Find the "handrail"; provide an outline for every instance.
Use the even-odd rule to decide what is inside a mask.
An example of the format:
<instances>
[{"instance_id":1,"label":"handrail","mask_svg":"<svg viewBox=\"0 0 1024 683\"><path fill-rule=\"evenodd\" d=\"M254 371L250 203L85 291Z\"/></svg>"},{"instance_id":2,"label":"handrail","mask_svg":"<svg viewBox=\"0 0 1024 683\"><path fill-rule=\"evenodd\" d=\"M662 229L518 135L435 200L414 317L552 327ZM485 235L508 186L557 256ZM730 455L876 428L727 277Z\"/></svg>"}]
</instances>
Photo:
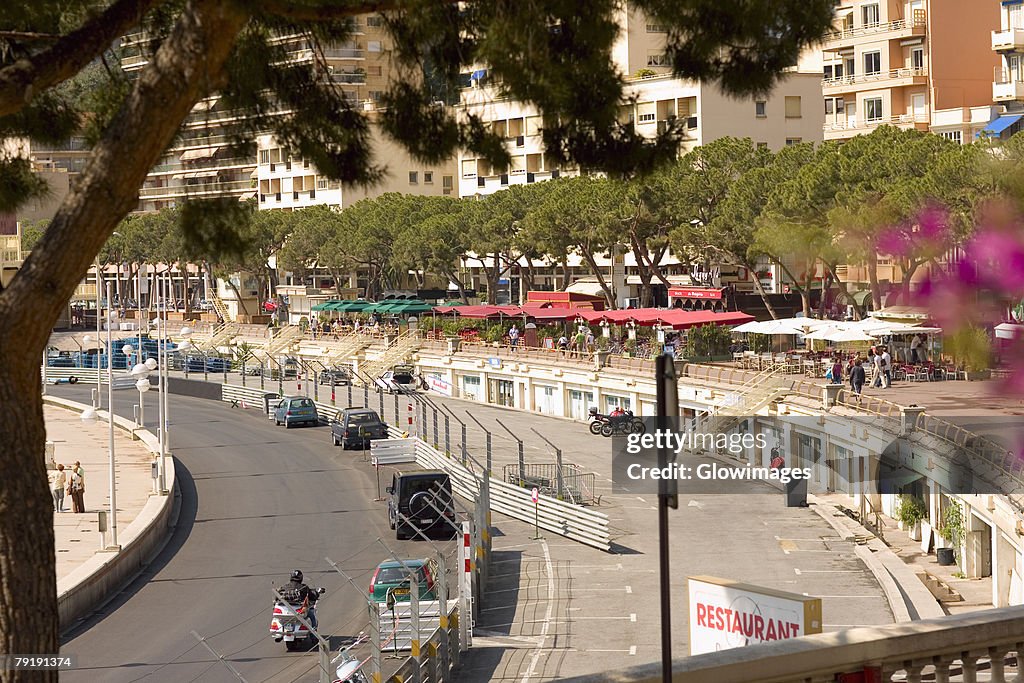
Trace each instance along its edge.
<instances>
[{"instance_id":1,"label":"handrail","mask_svg":"<svg viewBox=\"0 0 1024 683\"><path fill-rule=\"evenodd\" d=\"M881 33L917 28L926 26L926 15L922 12L915 11L914 17L910 20L900 19L889 22L879 23L835 31L826 34L824 38L826 42L842 40Z\"/></svg>"},{"instance_id":2,"label":"handrail","mask_svg":"<svg viewBox=\"0 0 1024 683\"><path fill-rule=\"evenodd\" d=\"M846 75L830 79L822 79L822 87L844 86L899 78L928 76L927 67L900 67L886 71L882 70L877 72Z\"/></svg>"}]
</instances>

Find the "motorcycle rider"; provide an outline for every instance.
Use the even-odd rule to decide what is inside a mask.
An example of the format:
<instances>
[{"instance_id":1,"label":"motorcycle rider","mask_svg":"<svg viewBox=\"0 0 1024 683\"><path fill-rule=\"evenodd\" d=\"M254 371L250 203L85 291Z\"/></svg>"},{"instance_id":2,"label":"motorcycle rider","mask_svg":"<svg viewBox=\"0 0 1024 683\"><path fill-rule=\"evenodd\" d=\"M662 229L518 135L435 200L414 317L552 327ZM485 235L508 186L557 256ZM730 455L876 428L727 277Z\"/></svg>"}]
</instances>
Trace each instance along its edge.
<instances>
[{"instance_id":1,"label":"motorcycle rider","mask_svg":"<svg viewBox=\"0 0 1024 683\"><path fill-rule=\"evenodd\" d=\"M609 416L610 420L620 420L627 415L627 411L621 406L616 406Z\"/></svg>"},{"instance_id":2,"label":"motorcycle rider","mask_svg":"<svg viewBox=\"0 0 1024 683\"><path fill-rule=\"evenodd\" d=\"M315 604L320 595L319 591L309 588L303 581L303 574L301 570L295 569L291 574L289 583L284 586L281 593L289 603L296 606L300 606L308 600L307 614L307 618L314 630L317 629L318 625L315 608Z\"/></svg>"}]
</instances>

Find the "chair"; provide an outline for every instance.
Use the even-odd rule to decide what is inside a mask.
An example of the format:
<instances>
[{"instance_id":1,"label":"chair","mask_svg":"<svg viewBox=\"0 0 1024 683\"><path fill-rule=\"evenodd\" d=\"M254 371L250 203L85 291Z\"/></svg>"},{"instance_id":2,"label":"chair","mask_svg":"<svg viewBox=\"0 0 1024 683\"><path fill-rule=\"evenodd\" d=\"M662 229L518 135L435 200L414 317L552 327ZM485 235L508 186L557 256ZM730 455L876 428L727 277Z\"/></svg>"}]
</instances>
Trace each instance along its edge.
<instances>
[{"instance_id":1,"label":"chair","mask_svg":"<svg viewBox=\"0 0 1024 683\"><path fill-rule=\"evenodd\" d=\"M931 381L931 375L928 367L924 366L916 366L915 369L914 381Z\"/></svg>"},{"instance_id":2,"label":"chair","mask_svg":"<svg viewBox=\"0 0 1024 683\"><path fill-rule=\"evenodd\" d=\"M733 353L732 356L733 356L734 364L736 367L741 369L744 368L745 358L744 353Z\"/></svg>"}]
</instances>

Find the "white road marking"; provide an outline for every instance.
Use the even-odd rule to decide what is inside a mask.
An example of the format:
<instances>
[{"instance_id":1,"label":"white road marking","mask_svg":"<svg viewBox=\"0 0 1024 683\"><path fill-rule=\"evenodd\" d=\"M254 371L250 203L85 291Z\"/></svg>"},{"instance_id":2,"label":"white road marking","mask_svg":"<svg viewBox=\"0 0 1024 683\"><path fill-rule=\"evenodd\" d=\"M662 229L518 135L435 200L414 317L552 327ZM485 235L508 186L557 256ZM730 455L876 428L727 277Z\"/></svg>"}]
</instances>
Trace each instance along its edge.
<instances>
[{"instance_id":1,"label":"white road marking","mask_svg":"<svg viewBox=\"0 0 1024 683\"><path fill-rule=\"evenodd\" d=\"M637 648L638 647L634 645L629 647L629 655L634 656L636 655Z\"/></svg>"},{"instance_id":2,"label":"white road marking","mask_svg":"<svg viewBox=\"0 0 1024 683\"><path fill-rule=\"evenodd\" d=\"M630 616L630 621L632 622L636 622L637 620L637 616L635 613L631 613Z\"/></svg>"},{"instance_id":3,"label":"white road marking","mask_svg":"<svg viewBox=\"0 0 1024 683\"><path fill-rule=\"evenodd\" d=\"M631 586L627 585L626 587L625 585L625 592L628 594L632 594L632 590Z\"/></svg>"},{"instance_id":4,"label":"white road marking","mask_svg":"<svg viewBox=\"0 0 1024 683\"><path fill-rule=\"evenodd\" d=\"M555 589L553 567L547 543L542 539L541 543L545 560L545 567L548 579L547 608L542 624L537 648L532 657L530 663L521 680L525 683L534 675L534 671L541 656L551 624L553 613Z\"/></svg>"}]
</instances>

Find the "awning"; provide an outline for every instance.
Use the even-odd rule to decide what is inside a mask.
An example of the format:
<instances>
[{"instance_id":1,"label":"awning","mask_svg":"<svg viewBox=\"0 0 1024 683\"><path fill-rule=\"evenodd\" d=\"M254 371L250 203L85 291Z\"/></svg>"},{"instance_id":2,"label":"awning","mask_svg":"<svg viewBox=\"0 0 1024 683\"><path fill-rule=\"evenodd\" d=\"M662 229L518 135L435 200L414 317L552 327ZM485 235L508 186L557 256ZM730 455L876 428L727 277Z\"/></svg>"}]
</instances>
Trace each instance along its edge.
<instances>
[{"instance_id":1,"label":"awning","mask_svg":"<svg viewBox=\"0 0 1024 683\"><path fill-rule=\"evenodd\" d=\"M604 297L604 291L599 282L583 281L577 281L568 286L565 291L570 292L585 294L593 296Z\"/></svg>"},{"instance_id":2,"label":"awning","mask_svg":"<svg viewBox=\"0 0 1024 683\"><path fill-rule=\"evenodd\" d=\"M995 136L999 136L1004 131L1021 119L1022 115L1017 114L1013 115L1007 115L1001 116L992 121L978 133L978 137L984 134Z\"/></svg>"},{"instance_id":3,"label":"awning","mask_svg":"<svg viewBox=\"0 0 1024 683\"><path fill-rule=\"evenodd\" d=\"M217 147L206 147L197 149L187 150L182 153L180 157L182 161L192 160L204 158L211 158L215 155Z\"/></svg>"},{"instance_id":4,"label":"awning","mask_svg":"<svg viewBox=\"0 0 1024 683\"><path fill-rule=\"evenodd\" d=\"M248 193L244 193L239 197L238 201L243 202L248 201L256 197L256 192L250 192Z\"/></svg>"}]
</instances>

